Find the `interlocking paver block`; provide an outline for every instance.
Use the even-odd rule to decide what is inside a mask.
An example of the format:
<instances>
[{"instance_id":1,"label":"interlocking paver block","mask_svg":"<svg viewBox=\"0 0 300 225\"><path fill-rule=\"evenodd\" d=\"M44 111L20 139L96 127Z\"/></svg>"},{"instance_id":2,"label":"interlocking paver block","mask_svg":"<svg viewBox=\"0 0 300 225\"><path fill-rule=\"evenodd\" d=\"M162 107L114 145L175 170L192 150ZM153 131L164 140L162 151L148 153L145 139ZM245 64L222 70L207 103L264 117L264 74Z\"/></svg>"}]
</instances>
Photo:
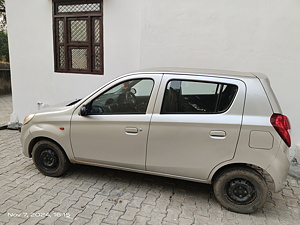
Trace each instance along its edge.
<instances>
[{"instance_id":1,"label":"interlocking paver block","mask_svg":"<svg viewBox=\"0 0 300 225\"><path fill-rule=\"evenodd\" d=\"M131 207L127 206L129 207L126 207L126 211L125 212L121 217L121 219L127 220L129 221L133 221L136 215L140 210L141 209Z\"/></svg>"},{"instance_id":2,"label":"interlocking paver block","mask_svg":"<svg viewBox=\"0 0 300 225\"><path fill-rule=\"evenodd\" d=\"M94 185L94 183L89 182L85 182L85 180L82 185L77 188L77 190L81 190L82 191L87 192L92 185Z\"/></svg>"},{"instance_id":3,"label":"interlocking paver block","mask_svg":"<svg viewBox=\"0 0 300 225\"><path fill-rule=\"evenodd\" d=\"M124 200L120 199L122 200L118 200L116 205L114 205L112 209L117 211L124 212L126 211L126 206L127 206L129 202L128 200Z\"/></svg>"},{"instance_id":4,"label":"interlocking paver block","mask_svg":"<svg viewBox=\"0 0 300 225\"><path fill-rule=\"evenodd\" d=\"M74 221L73 219L72 225L81 225L85 224L89 222L89 219L78 217L76 217Z\"/></svg>"},{"instance_id":5,"label":"interlocking paver block","mask_svg":"<svg viewBox=\"0 0 300 225\"><path fill-rule=\"evenodd\" d=\"M41 206L43 206L49 201L54 198L53 196L49 196L45 194L41 196L36 200L36 201L31 204L33 204L37 206L43 207Z\"/></svg>"},{"instance_id":6,"label":"interlocking paver block","mask_svg":"<svg viewBox=\"0 0 300 225\"><path fill-rule=\"evenodd\" d=\"M45 186L46 188L47 186L48 192L47 190L47 195L54 197L56 197L58 194L59 193L63 191L65 189L60 186L57 185L53 186L50 190L48 186L49 185Z\"/></svg>"},{"instance_id":7,"label":"interlocking paver block","mask_svg":"<svg viewBox=\"0 0 300 225\"><path fill-rule=\"evenodd\" d=\"M111 208L116 204L110 201L106 201L102 202L102 203L100 207L95 213L101 214L104 215L109 215L109 213L111 209Z\"/></svg>"},{"instance_id":8,"label":"interlocking paver block","mask_svg":"<svg viewBox=\"0 0 300 225\"><path fill-rule=\"evenodd\" d=\"M59 192L54 198L50 200L50 202L60 205L64 202L65 199L69 199L68 198L70 195L66 193L62 192Z\"/></svg>"},{"instance_id":9,"label":"interlocking paver block","mask_svg":"<svg viewBox=\"0 0 300 225\"><path fill-rule=\"evenodd\" d=\"M98 189L94 188L89 188L86 193L85 193L81 196L93 199L95 196L99 191Z\"/></svg>"},{"instance_id":10,"label":"interlocking paver block","mask_svg":"<svg viewBox=\"0 0 300 225\"><path fill-rule=\"evenodd\" d=\"M63 221L59 219L53 224L56 225L68 225L71 223L69 222ZM93 224L92 222L91 224Z\"/></svg>"},{"instance_id":11,"label":"interlocking paver block","mask_svg":"<svg viewBox=\"0 0 300 225\"><path fill-rule=\"evenodd\" d=\"M54 208L54 210L53 211L61 213L67 213L69 209L71 206L76 204L76 201L68 200L70 199L65 199L58 207Z\"/></svg>"},{"instance_id":12,"label":"interlocking paver block","mask_svg":"<svg viewBox=\"0 0 300 225\"><path fill-rule=\"evenodd\" d=\"M166 216L166 214L164 214L152 212L151 215L150 219L147 223L147 224L152 225L162 224L163 220Z\"/></svg>"},{"instance_id":13,"label":"interlocking paver block","mask_svg":"<svg viewBox=\"0 0 300 225\"><path fill-rule=\"evenodd\" d=\"M150 219L149 217L137 216L136 216L134 221L133 224L136 225L146 225L147 223Z\"/></svg>"},{"instance_id":14,"label":"interlocking paver block","mask_svg":"<svg viewBox=\"0 0 300 225\"><path fill-rule=\"evenodd\" d=\"M118 221L118 225L132 225L133 223L134 222L126 220L120 219Z\"/></svg>"},{"instance_id":15,"label":"interlocking paver block","mask_svg":"<svg viewBox=\"0 0 300 225\"><path fill-rule=\"evenodd\" d=\"M106 216L99 214L94 213L92 216L92 217L88 224L95 225L102 224L103 219L107 217Z\"/></svg>"},{"instance_id":16,"label":"interlocking paver block","mask_svg":"<svg viewBox=\"0 0 300 225\"><path fill-rule=\"evenodd\" d=\"M180 210L172 209L168 208L167 211L167 215L164 219L165 222L178 223L179 216L181 212Z\"/></svg>"},{"instance_id":17,"label":"interlocking paver block","mask_svg":"<svg viewBox=\"0 0 300 225\"><path fill-rule=\"evenodd\" d=\"M128 205L132 207L139 208L140 208L142 203L144 200L144 198L136 196L133 196L129 204Z\"/></svg>"},{"instance_id":18,"label":"interlocking paver block","mask_svg":"<svg viewBox=\"0 0 300 225\"><path fill-rule=\"evenodd\" d=\"M100 195L96 194L98 195L95 195L94 199L90 202L88 203L91 205L97 206L101 206L102 202L106 199L107 199L107 196Z\"/></svg>"},{"instance_id":19,"label":"interlocking paver block","mask_svg":"<svg viewBox=\"0 0 300 225\"><path fill-rule=\"evenodd\" d=\"M123 212L112 210L110 210L109 214L103 221L104 223L113 224L118 224L119 217L120 218L123 214Z\"/></svg>"},{"instance_id":20,"label":"interlocking paver block","mask_svg":"<svg viewBox=\"0 0 300 225\"><path fill-rule=\"evenodd\" d=\"M78 201L77 200L76 204L73 205L74 208L83 209L84 209L87 203L91 201L91 200L90 198L80 197Z\"/></svg>"},{"instance_id":21,"label":"interlocking paver block","mask_svg":"<svg viewBox=\"0 0 300 225\"><path fill-rule=\"evenodd\" d=\"M95 211L99 209L99 207L90 205L88 205L84 208L83 212L82 212L79 214L77 215L80 217L89 219L93 217L92 216L95 212Z\"/></svg>"},{"instance_id":22,"label":"interlocking paver block","mask_svg":"<svg viewBox=\"0 0 300 225\"><path fill-rule=\"evenodd\" d=\"M19 210L23 211L32 203L36 201L36 199L31 196L28 196L25 198L20 202L16 205L14 207L17 209L21 209Z\"/></svg>"},{"instance_id":23,"label":"interlocking paver block","mask_svg":"<svg viewBox=\"0 0 300 225\"><path fill-rule=\"evenodd\" d=\"M9 208L17 204L17 202L15 201L13 201L9 199L10 200L5 201L5 203L1 204L0 207L0 214L3 214L7 212L8 208Z\"/></svg>"},{"instance_id":24,"label":"interlocking paver block","mask_svg":"<svg viewBox=\"0 0 300 225\"><path fill-rule=\"evenodd\" d=\"M77 200L85 193L82 191L74 190L74 191L69 198L69 200L79 201Z\"/></svg>"},{"instance_id":25,"label":"interlocking paver block","mask_svg":"<svg viewBox=\"0 0 300 225\"><path fill-rule=\"evenodd\" d=\"M12 197L13 197L13 194L7 192L3 194L2 193L0 200L0 204L4 204L5 202L6 201Z\"/></svg>"}]
</instances>

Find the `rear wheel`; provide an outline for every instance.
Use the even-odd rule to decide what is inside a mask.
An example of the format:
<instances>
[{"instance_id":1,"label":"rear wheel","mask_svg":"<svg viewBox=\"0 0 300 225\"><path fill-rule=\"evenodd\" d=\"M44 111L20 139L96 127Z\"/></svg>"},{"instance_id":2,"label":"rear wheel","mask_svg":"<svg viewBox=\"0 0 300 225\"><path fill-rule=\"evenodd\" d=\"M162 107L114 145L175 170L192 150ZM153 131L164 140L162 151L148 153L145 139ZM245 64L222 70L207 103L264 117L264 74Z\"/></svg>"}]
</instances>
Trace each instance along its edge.
<instances>
[{"instance_id":1,"label":"rear wheel","mask_svg":"<svg viewBox=\"0 0 300 225\"><path fill-rule=\"evenodd\" d=\"M250 168L235 167L233 168L227 169L218 174L214 182L214 192L215 196L222 205L229 210L240 213L250 213L254 212L263 206L267 198L268 190L267 185L263 177L259 173L254 170Z\"/></svg>"},{"instance_id":2,"label":"rear wheel","mask_svg":"<svg viewBox=\"0 0 300 225\"><path fill-rule=\"evenodd\" d=\"M34 163L38 170L45 175L50 176L56 177L62 175L68 168L70 164L70 163L67 157L60 147L55 143L50 141L44 140L38 142L34 145L32 154Z\"/></svg>"}]
</instances>

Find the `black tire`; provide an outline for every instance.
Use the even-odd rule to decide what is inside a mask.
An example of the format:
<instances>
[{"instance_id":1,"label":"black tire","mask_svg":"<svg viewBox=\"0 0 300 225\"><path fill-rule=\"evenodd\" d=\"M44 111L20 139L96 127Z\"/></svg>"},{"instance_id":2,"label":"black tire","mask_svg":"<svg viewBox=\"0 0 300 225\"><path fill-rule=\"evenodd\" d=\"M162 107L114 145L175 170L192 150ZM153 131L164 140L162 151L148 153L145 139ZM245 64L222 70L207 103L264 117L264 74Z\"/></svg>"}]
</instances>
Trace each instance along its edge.
<instances>
[{"instance_id":1,"label":"black tire","mask_svg":"<svg viewBox=\"0 0 300 225\"><path fill-rule=\"evenodd\" d=\"M268 188L266 183L263 177L259 173L254 170L250 168L237 167L233 167L225 170L218 174L215 180L213 185L214 191L215 196L222 206L226 208L231 211L241 213L251 213L256 211L263 206L267 198L268 192Z\"/></svg>"},{"instance_id":2,"label":"black tire","mask_svg":"<svg viewBox=\"0 0 300 225\"><path fill-rule=\"evenodd\" d=\"M47 176L57 177L62 175L69 167L70 163L67 157L61 148L55 143L50 141L44 140L43 140L36 143L33 148L32 157L35 165L38 170L43 174Z\"/></svg>"}]
</instances>

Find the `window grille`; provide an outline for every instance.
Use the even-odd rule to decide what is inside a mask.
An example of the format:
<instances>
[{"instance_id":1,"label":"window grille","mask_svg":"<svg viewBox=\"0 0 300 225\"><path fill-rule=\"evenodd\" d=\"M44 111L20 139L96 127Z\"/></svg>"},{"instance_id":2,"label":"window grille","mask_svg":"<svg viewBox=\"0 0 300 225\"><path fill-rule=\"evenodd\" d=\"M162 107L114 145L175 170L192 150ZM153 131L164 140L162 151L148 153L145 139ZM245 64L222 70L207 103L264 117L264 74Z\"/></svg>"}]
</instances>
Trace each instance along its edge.
<instances>
[{"instance_id":1,"label":"window grille","mask_svg":"<svg viewBox=\"0 0 300 225\"><path fill-rule=\"evenodd\" d=\"M97 74L103 74L103 29L102 6L102 0L98 0L74 1L74 3L71 1L53 0L54 13L53 18L55 50L54 49L55 57L55 71L58 72L86 73Z\"/></svg>"},{"instance_id":2,"label":"window grille","mask_svg":"<svg viewBox=\"0 0 300 225\"><path fill-rule=\"evenodd\" d=\"M99 3L91 3L89 4L76 4L70 5L66 4L58 5L58 6L57 10L58 14L63 13L69 13L80 12L78 13L85 12L100 12L101 8L101 4Z\"/></svg>"}]
</instances>

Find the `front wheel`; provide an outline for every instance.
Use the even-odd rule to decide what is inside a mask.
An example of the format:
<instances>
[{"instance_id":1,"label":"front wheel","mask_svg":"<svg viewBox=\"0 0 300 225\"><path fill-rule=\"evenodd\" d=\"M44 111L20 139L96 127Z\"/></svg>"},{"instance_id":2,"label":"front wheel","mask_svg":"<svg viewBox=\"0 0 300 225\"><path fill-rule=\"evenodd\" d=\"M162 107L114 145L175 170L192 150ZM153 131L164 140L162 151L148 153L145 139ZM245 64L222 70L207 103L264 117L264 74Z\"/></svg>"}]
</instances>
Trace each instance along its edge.
<instances>
[{"instance_id":1,"label":"front wheel","mask_svg":"<svg viewBox=\"0 0 300 225\"><path fill-rule=\"evenodd\" d=\"M227 169L218 174L213 184L215 196L220 203L226 208L231 211L242 213L250 213L254 212L263 206L267 198L268 190L267 184L262 176L256 171L249 168L236 167Z\"/></svg>"},{"instance_id":2,"label":"front wheel","mask_svg":"<svg viewBox=\"0 0 300 225\"><path fill-rule=\"evenodd\" d=\"M62 175L68 168L70 164L70 163L67 157L60 147L55 143L50 141L44 140L38 142L34 145L32 154L34 163L37 169L43 174L47 176L57 177L58 176Z\"/></svg>"}]
</instances>

